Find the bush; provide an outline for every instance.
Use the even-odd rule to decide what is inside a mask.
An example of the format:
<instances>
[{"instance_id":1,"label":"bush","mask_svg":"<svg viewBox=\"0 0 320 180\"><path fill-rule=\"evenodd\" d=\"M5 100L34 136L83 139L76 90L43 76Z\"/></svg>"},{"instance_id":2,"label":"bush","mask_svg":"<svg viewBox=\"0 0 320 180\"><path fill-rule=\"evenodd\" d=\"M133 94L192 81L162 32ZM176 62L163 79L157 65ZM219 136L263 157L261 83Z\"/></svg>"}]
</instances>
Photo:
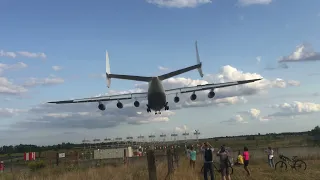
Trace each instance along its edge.
<instances>
[{"instance_id":1,"label":"bush","mask_svg":"<svg viewBox=\"0 0 320 180\"><path fill-rule=\"evenodd\" d=\"M28 167L29 167L31 171L35 171L41 169L45 167L45 163L42 161L33 161L29 163L28 162Z\"/></svg>"}]
</instances>

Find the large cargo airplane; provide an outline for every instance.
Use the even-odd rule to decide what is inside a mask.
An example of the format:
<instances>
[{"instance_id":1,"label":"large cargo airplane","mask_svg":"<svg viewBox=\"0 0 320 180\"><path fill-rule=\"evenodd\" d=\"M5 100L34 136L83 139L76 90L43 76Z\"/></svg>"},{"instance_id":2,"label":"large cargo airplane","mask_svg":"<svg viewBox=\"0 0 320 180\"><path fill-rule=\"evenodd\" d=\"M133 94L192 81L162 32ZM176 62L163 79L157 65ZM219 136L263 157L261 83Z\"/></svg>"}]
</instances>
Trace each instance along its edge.
<instances>
[{"instance_id":1,"label":"large cargo airplane","mask_svg":"<svg viewBox=\"0 0 320 180\"><path fill-rule=\"evenodd\" d=\"M148 101L147 106L147 112L155 111L155 114L161 114L161 109L169 110L167 99L167 95L172 94L176 94L174 98L174 102L178 103L180 99L177 94L180 94L193 92L190 98L192 101L196 100L197 96L194 92L206 90L211 90L208 94L208 98L213 98L215 95L214 89L255 82L262 79L254 79L238 81L224 83L199 85L191 87L184 87L165 90L162 84L162 81L175 76L197 69L201 77L203 77L202 66L199 55L198 51L197 42L195 42L197 64L165 74L158 76L153 77L139 76L128 75L118 74L112 74L110 70L109 57L108 52L106 52L106 71L107 87L110 88L111 80L112 78L117 79L140 81L149 83L148 91L140 93L132 93L113 95L104 96L70 100L47 102L50 103L60 104L77 103L94 102L98 102L98 108L103 111L107 109L102 102L109 101L118 101L117 106L120 110L124 107L120 100L135 99L134 104L135 107L139 107L140 105L138 98L147 98Z\"/></svg>"}]
</instances>

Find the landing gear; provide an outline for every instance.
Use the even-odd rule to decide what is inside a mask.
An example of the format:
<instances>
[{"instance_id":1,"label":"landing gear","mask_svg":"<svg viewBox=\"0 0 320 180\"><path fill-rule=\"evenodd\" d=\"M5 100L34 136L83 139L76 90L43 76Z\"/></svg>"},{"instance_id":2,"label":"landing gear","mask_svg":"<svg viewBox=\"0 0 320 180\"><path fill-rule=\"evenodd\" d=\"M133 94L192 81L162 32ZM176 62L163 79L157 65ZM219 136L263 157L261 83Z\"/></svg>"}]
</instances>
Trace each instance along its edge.
<instances>
[{"instance_id":1,"label":"landing gear","mask_svg":"<svg viewBox=\"0 0 320 180\"><path fill-rule=\"evenodd\" d=\"M166 110L169 110L168 102L166 102L164 106L165 111Z\"/></svg>"},{"instance_id":2,"label":"landing gear","mask_svg":"<svg viewBox=\"0 0 320 180\"><path fill-rule=\"evenodd\" d=\"M148 104L147 105L147 112L150 113L151 111L151 110Z\"/></svg>"},{"instance_id":3,"label":"landing gear","mask_svg":"<svg viewBox=\"0 0 320 180\"><path fill-rule=\"evenodd\" d=\"M160 114L161 114L161 111L159 111L157 112L156 110L155 115Z\"/></svg>"}]
</instances>

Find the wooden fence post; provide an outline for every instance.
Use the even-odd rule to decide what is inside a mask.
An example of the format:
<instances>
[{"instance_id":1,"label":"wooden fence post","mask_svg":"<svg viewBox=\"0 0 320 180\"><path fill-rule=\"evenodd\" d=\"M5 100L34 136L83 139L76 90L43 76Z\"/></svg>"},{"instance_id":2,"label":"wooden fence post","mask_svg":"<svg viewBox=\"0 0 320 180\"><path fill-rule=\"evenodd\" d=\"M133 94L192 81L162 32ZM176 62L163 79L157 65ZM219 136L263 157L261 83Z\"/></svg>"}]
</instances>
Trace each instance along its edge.
<instances>
[{"instance_id":1,"label":"wooden fence post","mask_svg":"<svg viewBox=\"0 0 320 180\"><path fill-rule=\"evenodd\" d=\"M167 177L168 177L170 178L174 171L173 156L172 150L171 149L167 149L167 160L168 172Z\"/></svg>"},{"instance_id":2,"label":"wooden fence post","mask_svg":"<svg viewBox=\"0 0 320 180\"><path fill-rule=\"evenodd\" d=\"M173 153L174 155L174 161L176 165L176 167L179 167L179 158L180 158L176 148L175 148Z\"/></svg>"},{"instance_id":3,"label":"wooden fence post","mask_svg":"<svg viewBox=\"0 0 320 180\"><path fill-rule=\"evenodd\" d=\"M127 165L127 149L124 149L123 159L124 165Z\"/></svg>"},{"instance_id":4,"label":"wooden fence post","mask_svg":"<svg viewBox=\"0 0 320 180\"><path fill-rule=\"evenodd\" d=\"M56 155L56 166L59 166L59 152L57 150Z\"/></svg>"},{"instance_id":5,"label":"wooden fence post","mask_svg":"<svg viewBox=\"0 0 320 180\"><path fill-rule=\"evenodd\" d=\"M149 180L157 180L157 176L156 169L155 159L154 150L148 150L147 155L148 166Z\"/></svg>"}]
</instances>

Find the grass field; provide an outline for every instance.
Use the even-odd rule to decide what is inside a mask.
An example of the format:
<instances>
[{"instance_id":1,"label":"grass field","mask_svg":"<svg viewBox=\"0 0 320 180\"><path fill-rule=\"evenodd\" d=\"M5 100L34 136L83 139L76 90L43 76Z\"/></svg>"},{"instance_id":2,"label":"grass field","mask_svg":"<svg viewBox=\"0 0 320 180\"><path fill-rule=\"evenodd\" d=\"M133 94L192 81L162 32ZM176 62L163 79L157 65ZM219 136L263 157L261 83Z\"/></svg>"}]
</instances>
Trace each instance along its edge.
<instances>
[{"instance_id":1,"label":"grass field","mask_svg":"<svg viewBox=\"0 0 320 180\"><path fill-rule=\"evenodd\" d=\"M14 174L14 178L10 173L0 175L0 180L7 180L11 179L20 180L60 180L106 180L104 179L113 180L148 180L148 171L146 165L135 166L137 165L132 165L127 167L123 166L115 167L109 167L85 169L75 169L68 173L64 167L46 169L33 173L26 173ZM306 171L301 172L299 171L289 169L284 172L275 171L274 169L269 168L266 162L261 161L251 162L249 167L251 171L252 175L248 178L242 166L238 167L234 167L234 174L232 175L232 179L237 180L243 180L247 179L252 180L295 180L316 179L320 177L320 160L308 160L306 162L308 166ZM183 158L180 162L181 163L173 175L172 180L202 180L203 176L200 171L202 163L198 161L195 171L189 168L187 159ZM158 180L165 180L167 173L167 167L166 163L157 163L157 170ZM216 172L216 179L221 179L220 175Z\"/></svg>"}]
</instances>

